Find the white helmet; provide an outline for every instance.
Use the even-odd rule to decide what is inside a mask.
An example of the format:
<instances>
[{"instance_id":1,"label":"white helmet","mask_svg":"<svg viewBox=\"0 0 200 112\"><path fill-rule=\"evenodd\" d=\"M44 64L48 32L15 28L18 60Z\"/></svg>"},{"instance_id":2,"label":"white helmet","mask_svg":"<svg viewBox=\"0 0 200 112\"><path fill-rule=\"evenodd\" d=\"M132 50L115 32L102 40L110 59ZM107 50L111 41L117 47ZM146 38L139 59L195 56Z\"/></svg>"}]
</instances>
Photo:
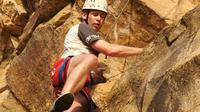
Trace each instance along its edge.
<instances>
[{"instance_id":1,"label":"white helmet","mask_svg":"<svg viewBox=\"0 0 200 112\"><path fill-rule=\"evenodd\" d=\"M85 0L85 2L83 6L82 10L86 9L90 9L99 10L107 13L107 9L108 5L106 0Z\"/></svg>"}]
</instances>

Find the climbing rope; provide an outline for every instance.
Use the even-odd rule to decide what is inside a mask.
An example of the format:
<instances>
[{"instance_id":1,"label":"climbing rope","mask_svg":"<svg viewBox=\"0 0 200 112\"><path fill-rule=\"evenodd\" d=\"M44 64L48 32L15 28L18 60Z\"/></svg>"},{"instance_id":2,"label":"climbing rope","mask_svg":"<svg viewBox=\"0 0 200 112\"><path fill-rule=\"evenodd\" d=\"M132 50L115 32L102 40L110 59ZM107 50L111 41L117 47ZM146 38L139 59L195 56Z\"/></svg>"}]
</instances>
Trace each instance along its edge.
<instances>
[{"instance_id":1,"label":"climbing rope","mask_svg":"<svg viewBox=\"0 0 200 112\"><path fill-rule=\"evenodd\" d=\"M110 33L111 33L111 30L113 32L113 30L118 21L118 20L121 16L124 11L125 8L127 8L127 6L129 2L129 0L127 0L126 4L124 6L118 15L117 15L117 17L114 17L115 18L114 24L111 27L108 33L106 34L105 39L107 41L110 42L110 39L108 38ZM106 54L104 59L104 62L106 62L107 56ZM126 64L126 61L125 61L124 66ZM129 37L129 41L130 41L130 37ZM125 59L126 60L126 59Z\"/></svg>"},{"instance_id":2,"label":"climbing rope","mask_svg":"<svg viewBox=\"0 0 200 112\"><path fill-rule=\"evenodd\" d=\"M109 32L104 35L106 35L104 39L109 42L112 41L108 38L111 32L113 32L115 26L120 18L124 11L127 7L130 1L131 0L127 0L125 4L121 9L121 10L117 16L113 16L115 20L114 21L109 31L107 31ZM125 58L125 60L123 64L123 69L121 70L125 71L127 60L127 58ZM82 10L80 3L79 5L77 1L75 4L79 10ZM104 63L106 63L107 58L107 54L106 56L105 54ZM130 43L130 37L129 35L128 42L128 46ZM115 4L115 2L117 1L113 0L113 4ZM104 34L101 32L100 32L100 33Z\"/></svg>"},{"instance_id":3,"label":"climbing rope","mask_svg":"<svg viewBox=\"0 0 200 112\"><path fill-rule=\"evenodd\" d=\"M114 16L115 19L114 24L113 23L108 33L106 34L105 38L109 43L110 41L108 38L108 37L111 32L112 31L113 31L115 25L117 24L118 20L124 11L126 7L127 9L127 6L130 0L127 0L126 4L124 6L120 12L116 17ZM75 3L79 10L83 10L82 9L78 3L77 1L76 3ZM113 4L115 4L114 2Z\"/></svg>"},{"instance_id":4,"label":"climbing rope","mask_svg":"<svg viewBox=\"0 0 200 112\"><path fill-rule=\"evenodd\" d=\"M105 39L108 39L109 33L110 35L111 31L113 31L114 27L117 23L118 20L121 16L124 11L124 10L127 6L129 2L129 0L127 0L126 4L124 6L120 12L116 18L115 16L115 20L114 23L107 34L106 33ZM108 40L108 41L109 41L110 40Z\"/></svg>"}]
</instances>

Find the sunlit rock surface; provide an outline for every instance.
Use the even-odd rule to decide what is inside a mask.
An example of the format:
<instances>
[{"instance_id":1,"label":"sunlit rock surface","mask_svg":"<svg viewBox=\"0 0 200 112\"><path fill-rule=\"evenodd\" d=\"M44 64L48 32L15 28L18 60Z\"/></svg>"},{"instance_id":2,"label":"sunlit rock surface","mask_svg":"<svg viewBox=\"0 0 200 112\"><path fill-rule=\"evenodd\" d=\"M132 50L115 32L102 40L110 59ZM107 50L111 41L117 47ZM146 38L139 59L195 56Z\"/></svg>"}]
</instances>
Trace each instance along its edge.
<instances>
[{"instance_id":1,"label":"sunlit rock surface","mask_svg":"<svg viewBox=\"0 0 200 112\"><path fill-rule=\"evenodd\" d=\"M191 1L190 3L182 1L165 1L166 7L176 6L176 4L182 4L178 6L188 7L183 13L175 12L168 17L169 19L164 18L168 10L164 8L157 6L160 2L159 0L153 2L146 0L134 0L130 1L118 0L108 0L109 6L109 13L102 29L99 33L106 40L110 42L130 46L145 47L145 53L137 57L119 58L110 58L109 56L105 62L108 67L104 75L108 81L93 87L92 92L92 98L98 107L97 111L108 112L116 112L121 111L126 112L137 112L140 110L144 112L148 111L150 112L154 110L158 111L188 111L191 106L197 107L193 111L198 111L198 89L194 91L190 91L186 88L198 88L198 47L199 24L197 20L199 20L199 8L189 13L179 22L183 15L197 5L200 1ZM44 0L35 0L24 3L26 1L14 0L10 3L15 4L12 7L20 6L18 13L17 19L12 19L16 13L8 10L0 11L0 51L0 62L4 63L9 59L8 66L4 66L0 72L4 74L2 78L1 95L3 96L0 102L5 102L0 105L0 110L7 111L15 110L16 107L23 111L41 112L48 111L53 99L53 93L49 75L53 62L59 58L63 50L63 43L65 34L71 26L79 22L80 12L84 0L77 0L73 7L68 1L59 2L55 0L48 1ZM39 18L41 23L35 28L24 50L19 55L15 55L14 49L25 25L29 22L28 17L37 10L40 5L41 16ZM13 27L10 28L4 25L12 20L16 20L16 22L11 22L11 26L21 27L16 30L12 30ZM1 7L8 2L7 0L1 0L0 5ZM101 54L99 60L104 61L104 55ZM10 104L17 105L5 110L5 107L9 107ZM174 22L175 20L177 24L167 25ZM4 14L8 12L12 12L7 15ZM184 83L189 86L183 86ZM193 92L192 96L189 95ZM16 98L12 97L13 94ZM182 102L188 102L187 104Z\"/></svg>"}]
</instances>

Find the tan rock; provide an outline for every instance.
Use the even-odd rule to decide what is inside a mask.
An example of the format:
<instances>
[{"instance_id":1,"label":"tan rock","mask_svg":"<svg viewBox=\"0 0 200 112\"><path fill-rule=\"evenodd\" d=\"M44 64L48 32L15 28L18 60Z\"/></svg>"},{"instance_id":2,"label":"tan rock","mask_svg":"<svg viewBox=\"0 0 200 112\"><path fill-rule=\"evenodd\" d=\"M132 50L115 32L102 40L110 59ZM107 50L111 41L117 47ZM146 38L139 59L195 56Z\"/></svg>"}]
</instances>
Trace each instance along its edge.
<instances>
[{"instance_id":1,"label":"tan rock","mask_svg":"<svg viewBox=\"0 0 200 112\"><path fill-rule=\"evenodd\" d=\"M33 112L38 112L48 111L52 103L53 99L53 93L50 78L50 72L52 65L55 60L59 58L60 55L63 50L61 45L64 40L64 36L60 36L62 32L56 32L53 28L63 27L61 26L65 24L64 23L59 25L56 27L51 23L51 24L42 25L40 26L34 31L33 36L30 40L29 44L27 46L24 50L19 56L14 59L7 73L7 78L8 84L11 89L15 94L15 95L20 101L24 106L25 104L27 109ZM70 22L75 21L77 21L74 17L73 13L70 14L70 16L68 15L69 11L67 10L71 10L71 6L62 11L64 12L67 11L66 16L66 20L67 18L71 21ZM69 21L64 21L68 24L69 26ZM56 24L57 21L52 22Z\"/></svg>"},{"instance_id":2,"label":"tan rock","mask_svg":"<svg viewBox=\"0 0 200 112\"><path fill-rule=\"evenodd\" d=\"M9 90L4 91L2 94L3 94L6 96L4 97L1 96L1 99L4 98L2 99L4 100L0 100L1 101L3 102L1 103L0 104L0 110L3 112L27 112L27 111L16 99Z\"/></svg>"},{"instance_id":3,"label":"tan rock","mask_svg":"<svg viewBox=\"0 0 200 112\"><path fill-rule=\"evenodd\" d=\"M14 0L2 0L1 4L0 4L2 12L9 17L14 24L20 26L24 26L26 22L27 14L26 10L24 8L21 2L18 0L18 2L17 2Z\"/></svg>"},{"instance_id":4,"label":"tan rock","mask_svg":"<svg viewBox=\"0 0 200 112\"><path fill-rule=\"evenodd\" d=\"M160 18L157 13L156 13L145 5L140 1L131 1L117 0L113 1L109 0L109 14L106 23L100 33L106 39L113 43L134 46L145 46L153 40L156 39L153 44L150 45L145 53L135 61L135 57L123 58L112 58L108 57L107 62L110 71L105 74L105 76L108 80L108 82L104 84L100 84L94 88L93 94L92 98L102 112L116 112L120 111L127 112L138 112L138 105L145 111L149 109L157 109L158 111L167 109L163 107L164 103L169 103L168 99L164 102L159 102L159 97L166 98L162 96L157 97L155 92L160 93L168 98L168 91L163 91L167 94L162 94L162 91L157 89L158 86L148 82L148 90L139 92L142 84L146 87L146 82L142 83L145 77L154 80L151 82L161 82L164 80L158 80L154 79L154 76L148 76L155 73L155 77L159 79L159 75L166 74L165 67L170 69L170 65L175 66L188 66L185 71L190 70L189 67L196 66L192 61L192 65L185 64L188 60L186 62L180 63L173 58L173 56L177 56L181 58L180 60L189 59L193 59L197 52L191 52L199 48L190 48L194 45L198 45L198 40L195 39L196 43L189 44L191 46L187 46L191 51L188 53L182 49L183 43L189 42L185 38L181 37L183 33L187 35L191 28L197 31L199 25L196 19L199 20L199 19L189 15L185 17L182 21L185 25L180 24L168 30L164 30L165 38L161 36L157 38L156 36L161 29L167 25L164 19ZM53 100L52 88L49 75L53 62L60 57L63 50L63 46L64 36L67 30L73 25L79 23L78 16L80 9L76 6L77 9L73 9L68 5L62 11L60 7L54 10L57 5L65 6L59 1L49 2L45 0L42 1L41 10L42 15L41 20L50 20L40 25L35 29L29 42L23 51L19 56L16 56L6 74L9 87L16 97L26 107L28 111L37 112L49 111L48 110ZM190 106L194 104L198 89L192 98L194 101ZM170 79L170 78L165 80L168 82L175 82L174 78ZM183 99L179 99L182 101L187 101L188 97L183 95ZM162 108L158 108L153 105L158 103ZM189 20L196 22L196 25L192 24ZM199 63L199 60L195 58L195 63ZM83 2L82 0L78 0L78 4ZM174 68L176 71L184 69ZM195 88L199 87L197 83L195 83ZM166 40L170 42L170 44L166 44ZM173 99L172 104L177 103ZM55 14L56 14L51 20L50 18ZM182 77L178 75L174 75L177 77ZM173 93L180 95L181 93ZM135 100L139 97L140 100ZM162 86L166 87L164 83ZM181 47L179 50L179 44ZM197 67L193 69L197 70Z\"/></svg>"},{"instance_id":5,"label":"tan rock","mask_svg":"<svg viewBox=\"0 0 200 112\"><path fill-rule=\"evenodd\" d=\"M7 87L6 75L5 75L7 70L9 67L9 60L4 60L0 65L0 111L4 112L17 111L22 112L26 112L24 108L23 107L13 95L10 91L8 85Z\"/></svg>"},{"instance_id":6,"label":"tan rock","mask_svg":"<svg viewBox=\"0 0 200 112\"><path fill-rule=\"evenodd\" d=\"M178 22L183 16L186 13L191 10L199 4L200 4L200 1L196 0L192 1L192 0L164 0L165 1L161 0L140 0L143 2L149 7L155 11L158 15L164 19L165 19L168 24L171 24L175 22Z\"/></svg>"},{"instance_id":7,"label":"tan rock","mask_svg":"<svg viewBox=\"0 0 200 112\"><path fill-rule=\"evenodd\" d=\"M22 52L30 38L32 37L32 34L35 29L41 22L46 21L49 19L61 10L64 6L68 4L69 6L70 2L69 1L61 0L57 1L59 0L54 0L50 1L42 0L39 5L31 15L28 21L25 26L22 34L19 38L20 40L19 44L16 49L18 55L19 54ZM28 4L32 3L29 0Z\"/></svg>"},{"instance_id":8,"label":"tan rock","mask_svg":"<svg viewBox=\"0 0 200 112\"><path fill-rule=\"evenodd\" d=\"M22 33L23 29L23 27L21 26L19 26L13 23L11 19L11 17L10 19L7 15L3 14L2 13L0 20L2 25L0 26L4 29L7 29L10 33L12 35L18 36Z\"/></svg>"},{"instance_id":9,"label":"tan rock","mask_svg":"<svg viewBox=\"0 0 200 112\"><path fill-rule=\"evenodd\" d=\"M19 43L19 39L13 36L10 37L10 38L14 48L16 48L17 47Z\"/></svg>"},{"instance_id":10,"label":"tan rock","mask_svg":"<svg viewBox=\"0 0 200 112\"><path fill-rule=\"evenodd\" d=\"M20 36L19 39L19 43L16 48L16 53L19 54L22 52L26 45L26 44L32 36L32 33L35 29L39 23L39 20L40 14L38 10L34 11L36 12L33 12L28 21L23 30L23 32Z\"/></svg>"},{"instance_id":11,"label":"tan rock","mask_svg":"<svg viewBox=\"0 0 200 112\"><path fill-rule=\"evenodd\" d=\"M109 6L108 11L109 9L109 13L107 19L107 20L101 31L105 36L106 40L115 43L126 45L134 46L138 46L142 47L146 45L154 39L156 35L163 27L167 25L165 21L161 18L151 9L145 6L142 2L138 1L132 1L130 0L126 1L120 0L114 1L108 0L110 5Z\"/></svg>"},{"instance_id":12,"label":"tan rock","mask_svg":"<svg viewBox=\"0 0 200 112\"><path fill-rule=\"evenodd\" d=\"M12 52L12 46L10 42L9 43L10 32L5 28L0 28L0 61L4 61L2 60L6 58L10 55L8 55L9 53L7 52Z\"/></svg>"},{"instance_id":13,"label":"tan rock","mask_svg":"<svg viewBox=\"0 0 200 112\"><path fill-rule=\"evenodd\" d=\"M22 104L27 106L27 109L33 112L44 111L48 111L53 99L52 88L50 80L49 72L52 64L51 61L50 57L55 58L53 54L51 53L55 52L57 52L52 50L55 45L51 43L56 41L57 35L50 29L46 28L43 28L36 30L33 39L30 40L32 44L27 45L27 47L19 56L14 59L7 73L7 78L8 84L11 89L15 94L15 95L22 103ZM27 58L27 56L32 58L31 59ZM45 45L41 44L45 42ZM43 37L48 37L48 40L47 38Z\"/></svg>"},{"instance_id":14,"label":"tan rock","mask_svg":"<svg viewBox=\"0 0 200 112\"><path fill-rule=\"evenodd\" d=\"M0 64L2 62L3 58L3 51L0 51Z\"/></svg>"},{"instance_id":15,"label":"tan rock","mask_svg":"<svg viewBox=\"0 0 200 112\"><path fill-rule=\"evenodd\" d=\"M198 105L197 105L200 99L199 95L199 89L200 85L199 80L199 63L200 49L199 45L200 37L199 29L200 23L199 24L200 14L200 5L198 7L186 14L183 18L180 23L171 25L165 29L160 33L159 37L154 40L145 50L144 54L142 56L138 57L135 63L132 63L132 69L128 70L127 73L122 76L119 81L112 89L108 103L108 110L112 112L123 111L132 111L128 109L130 109L133 107L138 107L138 109L131 112L148 112L157 111L161 112L182 111L199 111ZM165 41L169 41L166 38L173 35L177 37L170 45ZM177 36L177 31L181 31L182 33Z\"/></svg>"},{"instance_id":16,"label":"tan rock","mask_svg":"<svg viewBox=\"0 0 200 112\"><path fill-rule=\"evenodd\" d=\"M0 104L1 106L3 102L6 98L7 99L8 96L10 92L8 91L10 90L6 90L2 92L0 92ZM0 110L1 110L1 109L0 108Z\"/></svg>"},{"instance_id":17,"label":"tan rock","mask_svg":"<svg viewBox=\"0 0 200 112\"><path fill-rule=\"evenodd\" d=\"M7 89L6 75L5 74L6 70L1 68L0 69L0 74L1 72L0 77L0 93Z\"/></svg>"}]
</instances>

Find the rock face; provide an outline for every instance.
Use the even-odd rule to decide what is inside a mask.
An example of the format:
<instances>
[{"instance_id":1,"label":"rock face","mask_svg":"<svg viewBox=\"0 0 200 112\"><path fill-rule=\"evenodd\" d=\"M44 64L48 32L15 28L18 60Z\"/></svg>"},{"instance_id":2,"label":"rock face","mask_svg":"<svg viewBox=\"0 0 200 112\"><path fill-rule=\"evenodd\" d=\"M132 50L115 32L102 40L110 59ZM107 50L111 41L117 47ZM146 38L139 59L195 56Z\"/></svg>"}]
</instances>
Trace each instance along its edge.
<instances>
[{"instance_id":1,"label":"rock face","mask_svg":"<svg viewBox=\"0 0 200 112\"><path fill-rule=\"evenodd\" d=\"M199 35L199 9L197 8L184 16L180 23L171 25L167 27L157 36L160 31L167 25L166 21L160 14L158 10L151 8L147 1L130 0L126 1L122 0L108 0L109 6L109 13L100 34L108 41L119 44L142 47L147 46L146 51L142 56L125 58L110 58L109 56L105 63L109 66L104 76L109 80L104 84L100 84L94 87L92 93L92 97L94 101L99 108L99 111L106 112L117 112L121 111L134 112L142 111L144 112L156 110L157 111L189 111L189 107L194 107L198 105L198 67L199 61L198 59L199 43L198 39ZM77 0L75 6L71 7L70 1L60 0L62 1L52 0L34 0L27 2L26 0L22 0L25 8L24 14L30 16L31 13L40 12L40 16L38 16L42 23L38 25L32 25L33 34L29 35L30 39L25 48L20 55L15 56L6 73L6 77L9 88L15 96L28 111L35 112L43 112L48 111L53 99L52 88L50 78L50 72L53 62L59 58L63 50L63 43L65 34L71 26L78 23L80 17L79 13L83 4L83 0ZM10 35L17 37L20 36L25 25L29 24L27 21L31 23L26 17L24 23L20 27L19 31L16 32L4 26L5 19L0 24L0 42L1 42L0 46L2 49L6 49L6 42L9 42ZM0 0L0 5L6 1L4 0ZM21 4L20 0L15 0L16 3ZM100 56L100 60L103 60L104 56ZM197 88L193 91L189 90L191 88ZM0 61L3 59L0 53ZM29 34L31 33L24 30L24 32ZM184 102L187 101L188 107ZM21 16L18 18L22 18L26 16ZM188 94L194 92L191 96ZM12 43L10 48L13 48Z\"/></svg>"},{"instance_id":2,"label":"rock face","mask_svg":"<svg viewBox=\"0 0 200 112\"><path fill-rule=\"evenodd\" d=\"M28 42L27 46L24 50L20 55L15 57L7 73L7 78L8 84L11 89L15 94L18 99L31 111L48 111L49 107L52 102L52 89L50 81L49 73L51 69L51 66L56 59L58 59L61 54L63 48L62 44L64 39L64 35L70 26L78 23L77 15L78 15L76 10L70 8L71 5L68 5L50 20L44 24L42 24L34 31L32 36L30 42ZM132 34L128 34L131 32L131 29L127 27L124 31L120 30L125 26L130 26L129 22L124 24L123 22L129 13L133 13L139 17L144 18L148 16L148 14L144 15L134 9L135 13L130 11L132 10L131 5L126 4L130 7L124 10L124 16L121 17L122 21L117 19L115 26L116 28L115 32L120 32L114 34L122 35L126 40L125 35L131 37ZM145 36L152 38L152 36L156 34L159 30L167 24L160 19L159 23L155 22L156 23L154 26L150 20L146 22L152 25L150 27L152 32L143 28L146 26L142 26L142 20L134 18L139 21L135 23L138 27L138 29L143 29L144 32L146 32ZM102 31L104 30L106 35L108 33L107 29L113 27L107 24L111 24L110 20L112 20L113 16L119 12L113 11L108 17L106 24L108 27L104 27ZM159 20L159 16L152 12L150 9L146 8L145 12L151 12L152 17ZM122 3L126 5L124 1L118 1L118 7ZM135 43L140 41L136 39ZM128 42L122 43L127 45ZM121 24L118 28L117 24ZM138 3L138 6L143 6ZM109 34L111 37L113 34ZM153 29L157 27L157 29ZM142 36L142 34L138 36ZM112 40L117 41L118 40ZM110 7L113 8L115 7Z\"/></svg>"},{"instance_id":3,"label":"rock face","mask_svg":"<svg viewBox=\"0 0 200 112\"><path fill-rule=\"evenodd\" d=\"M169 0L161 1L163 0L141 0L142 2L153 10L162 18L168 23L170 24L176 22L177 22L181 19L183 15L190 10L191 10L200 3L200 1L198 0Z\"/></svg>"},{"instance_id":4,"label":"rock face","mask_svg":"<svg viewBox=\"0 0 200 112\"><path fill-rule=\"evenodd\" d=\"M122 1L115 1L109 2L110 5L109 10L110 12L104 26L102 31L105 32L106 38L108 41L120 44L142 47L146 45L154 39L157 34L163 27L167 25L165 21L157 15L154 11L147 7L142 4L142 2L134 0L132 1L124 1L120 0Z\"/></svg>"},{"instance_id":5,"label":"rock face","mask_svg":"<svg viewBox=\"0 0 200 112\"><path fill-rule=\"evenodd\" d=\"M19 1L11 0L1 0L0 3L1 8L0 9L1 10L0 14L1 18L0 19L0 24L1 22L3 26L2 27L9 30L10 34L17 36L19 36L21 33L25 24L26 24L28 15L27 14L26 10L25 9L22 4L22 2L18 0Z\"/></svg>"},{"instance_id":6,"label":"rock face","mask_svg":"<svg viewBox=\"0 0 200 112\"><path fill-rule=\"evenodd\" d=\"M129 70L122 76L116 85L112 89L111 96L108 102L108 110L112 112L118 111L147 112L178 112L180 111L187 112L189 111L196 112L200 111L199 104L200 99L199 95L199 89L200 85L199 80L200 73L199 75L200 68L199 64L200 54L200 21L199 23L200 15L200 5L198 7L186 14L183 18L180 23L171 25L165 28L155 40L146 48L146 52L136 60Z\"/></svg>"},{"instance_id":7,"label":"rock face","mask_svg":"<svg viewBox=\"0 0 200 112\"><path fill-rule=\"evenodd\" d=\"M20 112L26 112L27 110L22 106L20 102L16 100L16 99L13 95L9 89L9 88L7 84L6 77L6 72L9 67L9 61L7 60L8 61L3 61L0 66L0 111L5 112L15 111Z\"/></svg>"},{"instance_id":8,"label":"rock face","mask_svg":"<svg viewBox=\"0 0 200 112\"><path fill-rule=\"evenodd\" d=\"M25 48L29 50L25 50L20 56L15 58L12 63L11 66L8 71L7 77L8 83L11 89L27 108L32 111L41 111L39 112L45 111L49 111L44 109L48 109L46 108L50 106L50 101L52 100L52 96L51 85L49 78L49 70L51 63L48 63L50 62L45 60L50 58L48 57L54 56L50 54L55 51L52 50L53 44L50 42L54 42L53 37L55 36L56 38L56 34L52 35L51 35L53 31L51 30L43 29L39 29L37 33L38 36L33 35L32 44L28 44L27 48ZM50 39L42 38L44 37L48 37ZM27 56L33 58L26 58ZM45 45L41 44L45 42Z\"/></svg>"},{"instance_id":9,"label":"rock face","mask_svg":"<svg viewBox=\"0 0 200 112\"><path fill-rule=\"evenodd\" d=\"M50 79L50 72L53 62L58 58L62 51L63 46L61 46L64 38L61 38L64 36L59 36L60 31L56 33L56 27L54 30L53 26L55 26L58 20L62 20L62 17L67 18L71 21L74 17L72 13L70 13L70 6L69 6L62 12L66 12L64 13L58 13L57 18L54 18L46 24L40 26L35 30L31 39L27 46L22 53L18 56L16 56L11 65L11 66L7 72L7 78L8 84L11 89L15 94L16 96L28 110L35 112L41 112L48 111L51 104L52 104L53 98L53 93L51 84ZM51 22L55 20L57 21L53 24ZM75 18L73 21L76 20Z\"/></svg>"}]
</instances>

